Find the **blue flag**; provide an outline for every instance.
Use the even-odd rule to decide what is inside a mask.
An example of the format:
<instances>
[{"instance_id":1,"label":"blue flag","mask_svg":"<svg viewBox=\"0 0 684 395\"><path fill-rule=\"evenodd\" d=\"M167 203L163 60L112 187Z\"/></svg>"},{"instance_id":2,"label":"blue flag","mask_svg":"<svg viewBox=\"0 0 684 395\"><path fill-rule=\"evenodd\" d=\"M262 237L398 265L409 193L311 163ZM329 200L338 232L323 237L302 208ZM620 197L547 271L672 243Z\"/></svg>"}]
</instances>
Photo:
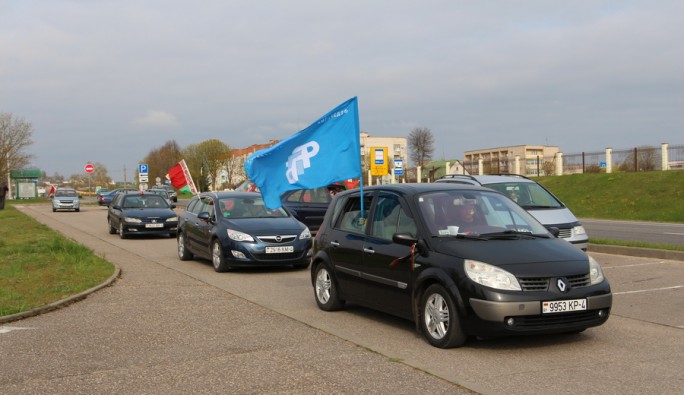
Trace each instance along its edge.
<instances>
[{"instance_id":1,"label":"blue flag","mask_svg":"<svg viewBox=\"0 0 684 395\"><path fill-rule=\"evenodd\" d=\"M266 206L271 210L282 206L280 197L286 190L307 189L322 187L341 180L361 177L360 135L357 98L354 97L335 108L305 129L273 146L256 152L249 156L245 163L246 174L259 187Z\"/></svg>"}]
</instances>

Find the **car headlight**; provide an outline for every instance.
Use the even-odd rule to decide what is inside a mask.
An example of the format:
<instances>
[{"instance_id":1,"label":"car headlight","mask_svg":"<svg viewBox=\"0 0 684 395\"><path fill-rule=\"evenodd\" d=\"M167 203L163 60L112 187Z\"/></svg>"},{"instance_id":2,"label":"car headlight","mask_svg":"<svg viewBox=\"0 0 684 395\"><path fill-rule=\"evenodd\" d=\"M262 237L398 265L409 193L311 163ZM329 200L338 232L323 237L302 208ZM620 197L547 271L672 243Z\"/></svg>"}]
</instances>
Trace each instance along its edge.
<instances>
[{"instance_id":1,"label":"car headlight","mask_svg":"<svg viewBox=\"0 0 684 395\"><path fill-rule=\"evenodd\" d=\"M590 277L591 285L595 285L600 283L605 280L604 274L603 276L602 270L599 263L593 258L589 255Z\"/></svg>"},{"instance_id":2,"label":"car headlight","mask_svg":"<svg viewBox=\"0 0 684 395\"><path fill-rule=\"evenodd\" d=\"M141 219L132 217L124 217L124 222L135 223L141 223L142 221Z\"/></svg>"},{"instance_id":3,"label":"car headlight","mask_svg":"<svg viewBox=\"0 0 684 395\"><path fill-rule=\"evenodd\" d=\"M308 228L308 227L304 229L299 236L300 239L309 239L312 237L310 232Z\"/></svg>"},{"instance_id":4,"label":"car headlight","mask_svg":"<svg viewBox=\"0 0 684 395\"><path fill-rule=\"evenodd\" d=\"M575 226L573 230L574 230L575 235L585 235L586 233L586 232L585 228L581 225L577 226Z\"/></svg>"},{"instance_id":5,"label":"car headlight","mask_svg":"<svg viewBox=\"0 0 684 395\"><path fill-rule=\"evenodd\" d=\"M175 217L171 217L166 219L166 222L178 222L178 218L176 215Z\"/></svg>"},{"instance_id":6,"label":"car headlight","mask_svg":"<svg viewBox=\"0 0 684 395\"><path fill-rule=\"evenodd\" d=\"M248 234L234 230L230 229L227 229L227 232L228 236L231 240L238 241L242 242L245 241L253 242L254 240L252 236Z\"/></svg>"},{"instance_id":7,"label":"car headlight","mask_svg":"<svg viewBox=\"0 0 684 395\"><path fill-rule=\"evenodd\" d=\"M516 290L520 292L521 288L515 276L508 272L495 266L481 262L467 259L464 264L465 271L468 277L473 281L484 286L504 290Z\"/></svg>"}]
</instances>

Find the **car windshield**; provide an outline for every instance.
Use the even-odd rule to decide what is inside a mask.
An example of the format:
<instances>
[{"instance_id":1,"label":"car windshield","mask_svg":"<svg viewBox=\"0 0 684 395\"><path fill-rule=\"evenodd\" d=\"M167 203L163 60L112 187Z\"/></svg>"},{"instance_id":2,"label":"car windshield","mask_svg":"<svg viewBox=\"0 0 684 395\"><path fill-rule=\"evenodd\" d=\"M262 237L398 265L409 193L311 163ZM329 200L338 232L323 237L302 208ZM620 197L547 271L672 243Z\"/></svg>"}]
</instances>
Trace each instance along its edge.
<instances>
[{"instance_id":1,"label":"car windshield","mask_svg":"<svg viewBox=\"0 0 684 395\"><path fill-rule=\"evenodd\" d=\"M57 190L54 196L57 197L77 197L77 194L75 190Z\"/></svg>"},{"instance_id":2,"label":"car windshield","mask_svg":"<svg viewBox=\"0 0 684 395\"><path fill-rule=\"evenodd\" d=\"M126 208L169 208L169 207L166 201L162 196L154 194L149 194L145 195L132 195L126 196L121 207Z\"/></svg>"},{"instance_id":3,"label":"car windshield","mask_svg":"<svg viewBox=\"0 0 684 395\"><path fill-rule=\"evenodd\" d=\"M421 211L422 216L432 236L443 237L465 235L472 235L479 236L499 234L520 234L518 233L548 236L548 231L528 213L519 206L497 193L484 191L447 190L422 194L417 197L417 203Z\"/></svg>"},{"instance_id":4,"label":"car windshield","mask_svg":"<svg viewBox=\"0 0 684 395\"><path fill-rule=\"evenodd\" d=\"M506 195L524 208L559 208L563 207L562 203L558 201L555 197L537 183L529 182L504 182L506 183L485 184L484 186L498 191Z\"/></svg>"},{"instance_id":5,"label":"car windshield","mask_svg":"<svg viewBox=\"0 0 684 395\"><path fill-rule=\"evenodd\" d=\"M259 198L236 198L232 197L230 198L224 198L220 199L219 210L220 215L227 218L281 218L288 217L288 213L282 208L271 210L265 207L263 199Z\"/></svg>"}]
</instances>

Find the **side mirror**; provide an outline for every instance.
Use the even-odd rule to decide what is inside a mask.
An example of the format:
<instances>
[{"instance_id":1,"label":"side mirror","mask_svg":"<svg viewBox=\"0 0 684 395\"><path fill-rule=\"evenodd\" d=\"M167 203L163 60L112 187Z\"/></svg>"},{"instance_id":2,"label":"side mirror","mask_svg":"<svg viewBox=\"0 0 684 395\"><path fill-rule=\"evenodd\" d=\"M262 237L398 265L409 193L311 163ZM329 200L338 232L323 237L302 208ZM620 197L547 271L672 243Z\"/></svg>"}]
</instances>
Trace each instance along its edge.
<instances>
[{"instance_id":1,"label":"side mirror","mask_svg":"<svg viewBox=\"0 0 684 395\"><path fill-rule=\"evenodd\" d=\"M172 203L171 206L170 204L171 209L175 209L177 206L176 205Z\"/></svg>"},{"instance_id":2,"label":"side mirror","mask_svg":"<svg viewBox=\"0 0 684 395\"><path fill-rule=\"evenodd\" d=\"M548 227L547 229L554 237L558 238L559 236L560 231L559 228L555 227Z\"/></svg>"},{"instance_id":3,"label":"side mirror","mask_svg":"<svg viewBox=\"0 0 684 395\"><path fill-rule=\"evenodd\" d=\"M198 219L199 219L206 222L210 222L211 220L211 216L209 212L202 212L198 214Z\"/></svg>"},{"instance_id":4,"label":"side mirror","mask_svg":"<svg viewBox=\"0 0 684 395\"><path fill-rule=\"evenodd\" d=\"M417 253L423 256L428 257L428 250L425 245L423 241L414 237L410 234L406 233L395 233L392 238L392 241L395 243L408 246L416 245L416 249Z\"/></svg>"}]
</instances>

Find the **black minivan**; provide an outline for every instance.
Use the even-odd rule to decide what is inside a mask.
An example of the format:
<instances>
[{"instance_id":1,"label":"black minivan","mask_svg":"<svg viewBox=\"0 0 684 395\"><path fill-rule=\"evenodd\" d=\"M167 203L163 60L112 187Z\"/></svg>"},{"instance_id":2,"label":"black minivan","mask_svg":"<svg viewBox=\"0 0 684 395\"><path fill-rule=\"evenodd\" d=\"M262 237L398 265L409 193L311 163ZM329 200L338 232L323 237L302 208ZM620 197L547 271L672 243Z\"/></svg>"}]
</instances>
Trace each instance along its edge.
<instances>
[{"instance_id":1,"label":"black minivan","mask_svg":"<svg viewBox=\"0 0 684 395\"><path fill-rule=\"evenodd\" d=\"M316 302L321 309L328 311L342 309L346 301L412 320L427 341L434 346L444 348L462 346L469 336L494 336L520 334L574 333L606 323L613 302L610 286L599 265L594 259L564 240L557 238L557 231L547 229L517 204L499 192L477 186L439 183L435 184L399 184L375 186L341 192L334 197L315 239L311 276Z\"/></svg>"}]
</instances>

